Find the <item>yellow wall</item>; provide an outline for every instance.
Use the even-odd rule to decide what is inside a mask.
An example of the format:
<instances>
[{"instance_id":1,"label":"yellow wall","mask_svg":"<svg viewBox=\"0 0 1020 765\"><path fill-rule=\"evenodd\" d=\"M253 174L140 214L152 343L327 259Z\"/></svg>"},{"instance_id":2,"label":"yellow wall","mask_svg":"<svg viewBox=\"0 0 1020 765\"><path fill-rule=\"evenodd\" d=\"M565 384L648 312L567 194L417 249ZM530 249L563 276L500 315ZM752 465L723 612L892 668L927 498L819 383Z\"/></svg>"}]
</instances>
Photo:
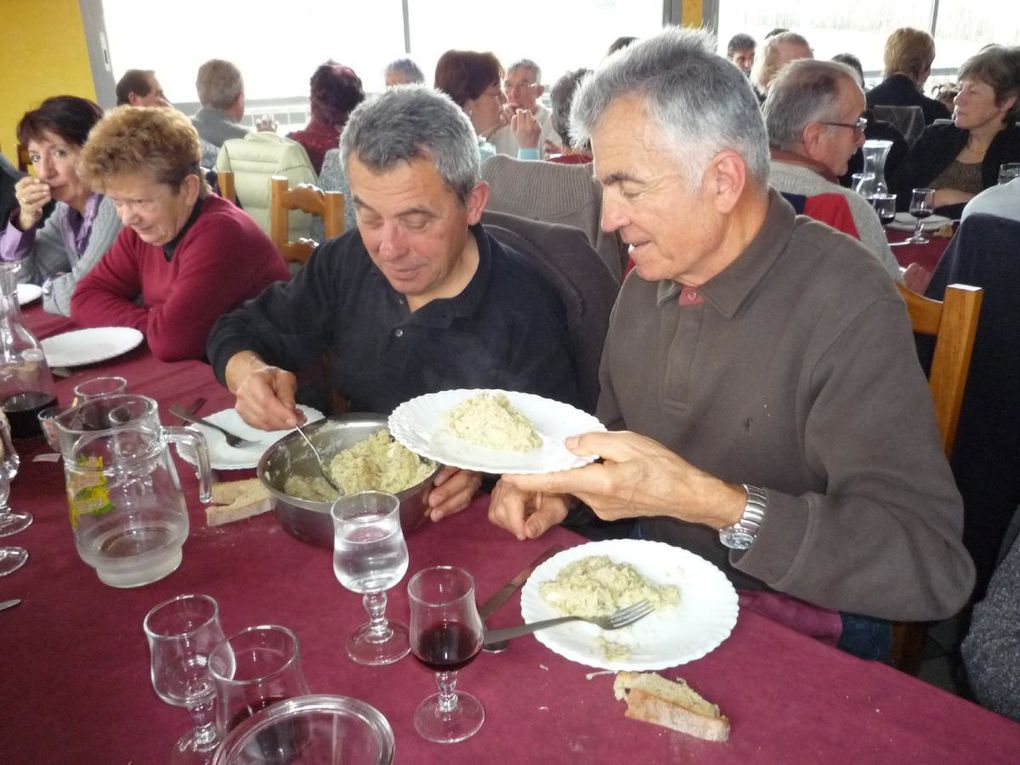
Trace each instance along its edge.
<instances>
[{"instance_id":1,"label":"yellow wall","mask_svg":"<svg viewBox=\"0 0 1020 765\"><path fill-rule=\"evenodd\" d=\"M37 107L42 100L53 95L74 95L95 100L95 90L91 72L82 18L77 0L0 0L0 26L3 30L0 48L0 146L11 163L16 162L16 127L24 112Z\"/></svg>"}]
</instances>

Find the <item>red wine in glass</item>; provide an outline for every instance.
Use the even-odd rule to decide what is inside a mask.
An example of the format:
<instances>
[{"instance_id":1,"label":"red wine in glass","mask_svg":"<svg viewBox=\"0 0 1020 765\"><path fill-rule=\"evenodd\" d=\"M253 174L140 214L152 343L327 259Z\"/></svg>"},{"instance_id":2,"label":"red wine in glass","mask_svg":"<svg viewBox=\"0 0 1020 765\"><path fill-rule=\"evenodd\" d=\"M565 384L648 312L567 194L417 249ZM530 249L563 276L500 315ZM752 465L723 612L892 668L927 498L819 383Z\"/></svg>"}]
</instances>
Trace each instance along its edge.
<instances>
[{"instance_id":1,"label":"red wine in glass","mask_svg":"<svg viewBox=\"0 0 1020 765\"><path fill-rule=\"evenodd\" d=\"M427 628L420 634L413 652L416 658L427 667L436 672L450 672L459 670L471 662L479 653L482 643L482 636L461 622L441 622Z\"/></svg>"}]
</instances>

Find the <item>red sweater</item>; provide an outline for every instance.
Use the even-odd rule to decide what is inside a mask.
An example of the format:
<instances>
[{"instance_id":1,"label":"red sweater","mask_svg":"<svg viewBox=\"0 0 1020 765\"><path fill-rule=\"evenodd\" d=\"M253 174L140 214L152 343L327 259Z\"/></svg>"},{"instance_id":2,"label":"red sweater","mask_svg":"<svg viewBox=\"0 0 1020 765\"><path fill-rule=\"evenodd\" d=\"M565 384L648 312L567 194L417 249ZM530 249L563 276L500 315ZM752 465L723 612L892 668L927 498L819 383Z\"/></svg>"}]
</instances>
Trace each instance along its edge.
<instances>
[{"instance_id":1,"label":"red sweater","mask_svg":"<svg viewBox=\"0 0 1020 765\"><path fill-rule=\"evenodd\" d=\"M78 285L71 300L72 319L81 326L130 326L142 331L154 355L161 360L204 359L207 336L218 317L258 294L272 282L289 279L289 271L272 241L261 231L248 214L220 198L211 195L201 202L204 209L178 244L169 263L161 247L145 244L132 229L125 227L103 258Z\"/></svg>"}]
</instances>

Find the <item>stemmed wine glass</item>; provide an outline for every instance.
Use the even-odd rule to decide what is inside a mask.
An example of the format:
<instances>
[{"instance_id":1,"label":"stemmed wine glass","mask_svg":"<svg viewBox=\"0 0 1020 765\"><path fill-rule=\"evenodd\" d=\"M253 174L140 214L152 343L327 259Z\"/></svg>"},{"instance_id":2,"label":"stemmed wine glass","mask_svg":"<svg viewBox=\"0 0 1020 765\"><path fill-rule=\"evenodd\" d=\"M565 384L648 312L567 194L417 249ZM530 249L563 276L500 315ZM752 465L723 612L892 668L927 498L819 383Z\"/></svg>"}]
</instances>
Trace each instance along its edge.
<instances>
[{"instance_id":1,"label":"stemmed wine glass","mask_svg":"<svg viewBox=\"0 0 1020 765\"><path fill-rule=\"evenodd\" d=\"M418 707L414 716L415 729L426 739L442 743L452 743L467 739L479 730L484 720L485 712L480 701L472 695L456 690L457 672L474 659L481 649L484 632L483 624L476 607L473 576L458 567L436 566L419 571L408 583L411 619L411 637L413 656L435 672L439 692L425 699Z\"/></svg>"},{"instance_id":2,"label":"stemmed wine glass","mask_svg":"<svg viewBox=\"0 0 1020 765\"><path fill-rule=\"evenodd\" d=\"M409 653L408 631L405 625L389 621L384 617L387 600L385 592L401 580L408 568L408 551L401 529L398 497L384 492L368 491L340 497L331 508L334 530L334 574L347 590L363 594L363 604L369 615L369 622L359 628L348 638L346 647L349 657L357 663L369 665L386 665L397 661Z\"/></svg>"},{"instance_id":3,"label":"stemmed wine glass","mask_svg":"<svg viewBox=\"0 0 1020 765\"><path fill-rule=\"evenodd\" d=\"M217 702L217 717L221 731L228 733L259 711L277 702L308 694L309 690L301 669L299 640L290 629L277 625L259 625L247 628L223 641L213 650L209 658L209 669L215 685Z\"/></svg>"},{"instance_id":4,"label":"stemmed wine glass","mask_svg":"<svg viewBox=\"0 0 1020 765\"><path fill-rule=\"evenodd\" d=\"M176 743L171 756L171 763L211 763L220 739L214 714L215 700L215 687L207 667L210 652L225 638L219 620L218 604L211 596L186 593L155 606L145 617L143 625L151 653L151 682L158 696L166 703L187 708L196 726Z\"/></svg>"},{"instance_id":5,"label":"stemmed wine glass","mask_svg":"<svg viewBox=\"0 0 1020 765\"><path fill-rule=\"evenodd\" d=\"M12 535L24 530L33 522L31 514L11 511L8 505L10 482L17 474L20 463L20 459L13 445L9 424L5 415L0 411L0 537ZM0 550L0 576L11 574L25 564L28 558L28 552L21 546L2 546Z\"/></svg>"},{"instance_id":6,"label":"stemmed wine glass","mask_svg":"<svg viewBox=\"0 0 1020 765\"><path fill-rule=\"evenodd\" d=\"M934 213L934 200L935 188L913 188L909 211L917 219L913 235L905 241L914 244L921 244L928 243L928 239L922 235L923 221Z\"/></svg>"}]
</instances>

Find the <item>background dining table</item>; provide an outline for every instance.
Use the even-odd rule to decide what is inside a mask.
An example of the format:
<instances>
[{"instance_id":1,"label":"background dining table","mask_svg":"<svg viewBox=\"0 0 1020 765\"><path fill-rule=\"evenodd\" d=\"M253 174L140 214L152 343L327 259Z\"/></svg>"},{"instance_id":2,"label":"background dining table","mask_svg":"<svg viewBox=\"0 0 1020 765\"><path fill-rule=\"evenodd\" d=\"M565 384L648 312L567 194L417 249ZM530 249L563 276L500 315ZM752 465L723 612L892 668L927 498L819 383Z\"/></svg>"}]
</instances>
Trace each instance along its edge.
<instances>
[{"instance_id":1,"label":"background dining table","mask_svg":"<svg viewBox=\"0 0 1020 765\"><path fill-rule=\"evenodd\" d=\"M26 546L31 558L21 570L0 579L0 600L17 597L24 602L0 614L0 760L4 763L166 763L170 747L191 723L185 710L161 703L149 683L149 655L141 625L146 611L166 598L185 592L203 592L217 598L227 634L255 624L275 623L291 627L300 639L304 672L312 692L353 696L376 706L394 728L398 763L643 763L660 762L739 763L1014 763L1020 760L1020 725L883 665L854 658L743 607L731 636L706 657L661 672L668 678L684 677L733 721L728 743L711 743L624 717L625 703L613 699L613 676L562 658L531 637L517 639L504 654L482 654L461 672L459 686L480 698L488 716L479 734L464 742L445 746L420 739L411 724L415 706L435 689L432 672L409 657L385 668L354 665L344 654L344 637L365 618L360 597L344 589L333 576L331 551L289 537L271 513L220 527L206 526L192 467L176 459L192 527L180 568L162 580L133 590L106 586L76 554L68 521L61 464L33 459L49 450L39 438L18 442L23 462L12 487L11 506L35 515L30 529L2 541ZM475 576L479 601L489 597L554 542L570 547L586 540L560 527L537 540L521 542L487 522L484 494L464 512L409 534L410 574L433 563L463 566ZM61 402L68 403L73 385L93 375L116 373L127 378L129 391L157 398L165 424L173 421L167 406L205 397L204 415L232 405L232 398L202 361L160 363L143 346L109 361L76 370L57 385ZM69 322L28 309L25 322L42 337L71 328ZM407 621L406 579L390 592L389 616ZM489 620L494 627L521 621L517 595ZM249 477L252 471L223 472L222 479Z\"/></svg>"},{"instance_id":2,"label":"background dining table","mask_svg":"<svg viewBox=\"0 0 1020 765\"><path fill-rule=\"evenodd\" d=\"M928 273L932 273L952 239L935 235L935 232L925 232L928 243L920 244L905 243L907 239L911 237L911 232L903 231L886 227L887 238L892 246L892 251L901 267L906 267L916 262L922 266Z\"/></svg>"}]
</instances>

